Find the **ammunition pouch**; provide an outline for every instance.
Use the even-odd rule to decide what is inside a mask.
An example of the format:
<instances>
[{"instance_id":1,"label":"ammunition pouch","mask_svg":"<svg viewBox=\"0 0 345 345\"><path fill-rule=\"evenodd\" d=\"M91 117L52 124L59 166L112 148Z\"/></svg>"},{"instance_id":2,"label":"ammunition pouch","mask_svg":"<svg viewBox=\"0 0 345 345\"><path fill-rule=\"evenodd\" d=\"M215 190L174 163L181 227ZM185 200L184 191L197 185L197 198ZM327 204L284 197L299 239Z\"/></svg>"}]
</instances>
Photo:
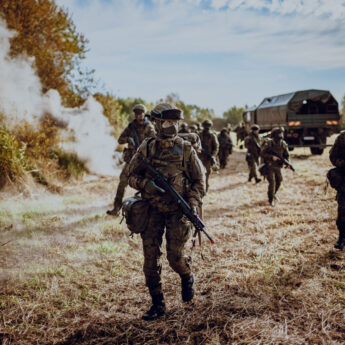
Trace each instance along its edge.
<instances>
[{"instance_id":1,"label":"ammunition pouch","mask_svg":"<svg viewBox=\"0 0 345 345\"><path fill-rule=\"evenodd\" d=\"M341 169L337 168L333 168L329 170L327 174L327 178L332 188L333 188L338 191L340 191L345 185L345 172Z\"/></svg>"},{"instance_id":2,"label":"ammunition pouch","mask_svg":"<svg viewBox=\"0 0 345 345\"><path fill-rule=\"evenodd\" d=\"M125 216L127 226L131 233L141 233L145 231L148 223L149 215L149 211L150 205L148 201L142 198L136 194L135 196L127 198L123 203L122 210L122 214L124 218Z\"/></svg>"}]
</instances>

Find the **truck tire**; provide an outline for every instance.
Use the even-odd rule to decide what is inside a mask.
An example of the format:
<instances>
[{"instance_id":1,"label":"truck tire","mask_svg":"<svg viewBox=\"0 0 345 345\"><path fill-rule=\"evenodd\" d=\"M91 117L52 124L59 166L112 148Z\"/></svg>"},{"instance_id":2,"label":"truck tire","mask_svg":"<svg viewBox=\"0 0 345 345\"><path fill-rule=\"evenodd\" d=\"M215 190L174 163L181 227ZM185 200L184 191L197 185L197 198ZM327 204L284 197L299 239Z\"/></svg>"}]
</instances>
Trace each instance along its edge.
<instances>
[{"instance_id":1,"label":"truck tire","mask_svg":"<svg viewBox=\"0 0 345 345\"><path fill-rule=\"evenodd\" d=\"M294 149L294 147L290 146L288 148L289 151L293 151Z\"/></svg>"},{"instance_id":2,"label":"truck tire","mask_svg":"<svg viewBox=\"0 0 345 345\"><path fill-rule=\"evenodd\" d=\"M323 148L313 147L310 148L312 154L315 155L322 155L322 154L324 150Z\"/></svg>"}]
</instances>

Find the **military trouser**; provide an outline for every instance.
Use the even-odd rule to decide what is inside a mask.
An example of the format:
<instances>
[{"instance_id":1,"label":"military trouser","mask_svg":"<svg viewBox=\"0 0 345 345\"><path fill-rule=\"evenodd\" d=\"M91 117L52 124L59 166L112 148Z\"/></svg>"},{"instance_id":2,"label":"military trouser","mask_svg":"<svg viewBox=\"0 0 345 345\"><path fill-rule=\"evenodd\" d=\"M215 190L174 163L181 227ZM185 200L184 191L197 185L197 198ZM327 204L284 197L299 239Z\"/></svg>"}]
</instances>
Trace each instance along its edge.
<instances>
[{"instance_id":1,"label":"military trouser","mask_svg":"<svg viewBox=\"0 0 345 345\"><path fill-rule=\"evenodd\" d=\"M226 167L227 163L227 159L230 154L229 151L229 149L227 148L224 149L220 148L219 151L218 156L219 158L220 168L223 169Z\"/></svg>"},{"instance_id":2,"label":"military trouser","mask_svg":"<svg viewBox=\"0 0 345 345\"><path fill-rule=\"evenodd\" d=\"M258 158L257 160L253 158L247 161L247 162L249 170L249 182L254 177L256 181L258 178L257 170L258 162Z\"/></svg>"},{"instance_id":3,"label":"military trouser","mask_svg":"<svg viewBox=\"0 0 345 345\"><path fill-rule=\"evenodd\" d=\"M166 230L166 237L167 257L169 264L173 270L181 276L191 276L191 270L186 257L184 255L184 247L190 235L192 226L189 220L184 217L180 211L169 213L163 213L154 208L150 213L147 228L141 235L143 244L144 258L144 264L143 269L146 280L146 284L151 295L154 296L162 293L161 275L161 264L160 259L162 254L161 249L162 241L165 228Z\"/></svg>"},{"instance_id":4,"label":"military trouser","mask_svg":"<svg viewBox=\"0 0 345 345\"><path fill-rule=\"evenodd\" d=\"M281 172L281 167L271 167L273 166L269 167L267 175L267 179L269 183L268 190L268 197L270 203L273 200L275 195L279 188L283 179Z\"/></svg>"},{"instance_id":5,"label":"military trouser","mask_svg":"<svg viewBox=\"0 0 345 345\"><path fill-rule=\"evenodd\" d=\"M338 213L336 222L338 230L339 230L339 239L344 240L345 240L345 193L339 192L338 193L337 197L338 205Z\"/></svg>"},{"instance_id":6,"label":"military trouser","mask_svg":"<svg viewBox=\"0 0 345 345\"><path fill-rule=\"evenodd\" d=\"M121 208L125 191L126 188L128 184L128 168L129 164L127 162L121 172L119 179L119 183L117 189L116 195L114 201L114 208Z\"/></svg>"}]
</instances>

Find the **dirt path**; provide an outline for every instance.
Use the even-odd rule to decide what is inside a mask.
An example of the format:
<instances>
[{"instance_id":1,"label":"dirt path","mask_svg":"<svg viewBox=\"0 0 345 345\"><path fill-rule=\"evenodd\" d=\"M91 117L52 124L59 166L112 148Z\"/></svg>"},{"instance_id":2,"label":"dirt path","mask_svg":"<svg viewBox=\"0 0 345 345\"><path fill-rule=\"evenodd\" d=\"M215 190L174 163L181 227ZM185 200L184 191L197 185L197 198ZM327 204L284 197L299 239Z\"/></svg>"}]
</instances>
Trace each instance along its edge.
<instances>
[{"instance_id":1,"label":"dirt path","mask_svg":"<svg viewBox=\"0 0 345 345\"><path fill-rule=\"evenodd\" d=\"M311 156L304 150L298 150L291 156L299 175L285 169L283 186L279 192L280 202L273 208L267 205L267 182L256 185L247 183L247 171L243 152L236 152L232 155L229 168L212 177L210 192L205 200L205 221L217 244L212 246L204 239L202 250L205 258L201 259L199 246L193 252L188 249L196 279L196 297L191 305L182 305L178 280L163 257L163 281L168 311L167 316L154 323L141 322L140 315L150 305L141 270L143 260L139 237L129 238L125 226L116 219L106 216L105 211L111 204L115 187L111 179L94 180L67 186L62 196L44 194L30 200L13 197L1 201L0 222L0 243L10 242L0 247L1 308L3 312L0 324L0 338L7 344L203 344L343 344L345 340L345 314L344 254L332 250L337 235L335 227L336 204L333 191L324 192L325 173L329 167L328 155Z\"/></svg>"}]
</instances>

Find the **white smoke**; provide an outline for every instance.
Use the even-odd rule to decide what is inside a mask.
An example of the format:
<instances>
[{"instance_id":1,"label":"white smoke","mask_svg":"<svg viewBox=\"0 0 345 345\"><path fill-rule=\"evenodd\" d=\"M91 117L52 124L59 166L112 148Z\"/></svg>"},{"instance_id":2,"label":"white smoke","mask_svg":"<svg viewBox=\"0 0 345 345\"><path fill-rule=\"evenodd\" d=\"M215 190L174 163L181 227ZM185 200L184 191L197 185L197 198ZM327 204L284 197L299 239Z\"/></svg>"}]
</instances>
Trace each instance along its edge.
<instances>
[{"instance_id":1,"label":"white smoke","mask_svg":"<svg viewBox=\"0 0 345 345\"><path fill-rule=\"evenodd\" d=\"M103 114L103 106L91 96L80 108L64 108L61 104L60 94L55 90L51 90L42 96L42 87L34 67L34 59L24 56L9 58L10 44L9 39L16 34L8 30L4 21L0 19L0 112L8 126L12 127L25 120L36 125L40 117L47 113L67 124L67 136L74 139L64 142L61 146L66 151L76 153L80 159L84 161L89 171L93 173L105 175L119 175L119 169L116 165L114 157L117 142L111 134L111 127L108 120Z\"/></svg>"}]
</instances>

